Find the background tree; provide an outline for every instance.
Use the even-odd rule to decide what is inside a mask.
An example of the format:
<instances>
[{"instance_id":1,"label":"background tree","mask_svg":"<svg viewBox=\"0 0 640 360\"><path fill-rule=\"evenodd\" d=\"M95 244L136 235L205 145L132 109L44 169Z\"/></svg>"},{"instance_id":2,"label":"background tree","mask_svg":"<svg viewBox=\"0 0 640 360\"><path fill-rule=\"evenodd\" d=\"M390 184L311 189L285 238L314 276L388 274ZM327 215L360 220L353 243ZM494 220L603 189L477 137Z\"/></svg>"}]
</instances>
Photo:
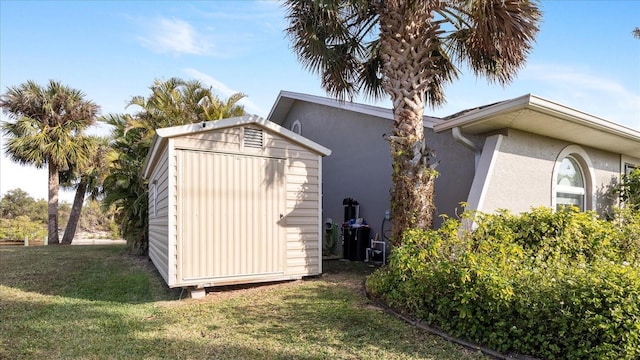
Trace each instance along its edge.
<instances>
[{"instance_id":1,"label":"background tree","mask_svg":"<svg viewBox=\"0 0 640 360\"><path fill-rule=\"evenodd\" d=\"M110 207L105 209L102 205L102 200L93 200L90 195L83 208L78 228L85 231L96 231L107 232L110 238L118 238L119 234L113 211Z\"/></svg>"},{"instance_id":2,"label":"background tree","mask_svg":"<svg viewBox=\"0 0 640 360\"><path fill-rule=\"evenodd\" d=\"M399 244L403 230L414 227L430 228L435 211L433 201L434 181L437 173L431 160L433 155L425 142L423 123L424 105L439 106L445 102L443 86L459 76L456 64L466 63L474 73L502 84L508 83L523 65L538 30L537 24L541 16L535 1L497 0L454 0L444 1L404 0L352 0L348 1L328 0L287 0L289 26L286 31L292 40L294 50L305 67L320 74L322 86L329 94L342 100L350 99L360 92L377 99L385 93L391 97L394 115L393 132L389 138L392 163L391 215L393 220L392 241Z\"/></svg>"},{"instance_id":3,"label":"background tree","mask_svg":"<svg viewBox=\"0 0 640 360\"><path fill-rule=\"evenodd\" d=\"M137 120L127 114L111 114L103 119L108 124L113 126L112 139L110 145L113 150L108 160L109 168L109 173L104 182L105 196L103 200L103 207L112 207L115 212L120 234L126 240L132 252L141 254L146 252L147 235L146 230L148 219L148 208L146 191L146 185L139 173L149 148L149 135L145 129L138 126L127 132L128 124Z\"/></svg>"},{"instance_id":4,"label":"background tree","mask_svg":"<svg viewBox=\"0 0 640 360\"><path fill-rule=\"evenodd\" d=\"M636 39L640 39L640 27L636 27L632 32L633 35Z\"/></svg>"},{"instance_id":5,"label":"background tree","mask_svg":"<svg viewBox=\"0 0 640 360\"><path fill-rule=\"evenodd\" d=\"M31 240L36 239L41 240L46 233L47 215L47 205L46 201L42 199L36 200L23 190L18 188L9 191L4 195L0 201L0 240L22 241L26 238Z\"/></svg>"},{"instance_id":6,"label":"background tree","mask_svg":"<svg viewBox=\"0 0 640 360\"><path fill-rule=\"evenodd\" d=\"M7 191L0 201L0 218L11 219L21 216L27 216L30 218L37 218L38 209L36 200L25 191L19 188L18 188Z\"/></svg>"},{"instance_id":7,"label":"background tree","mask_svg":"<svg viewBox=\"0 0 640 360\"><path fill-rule=\"evenodd\" d=\"M148 204L147 183L140 177L140 171L149 150L150 144L156 129L236 116L244 115L244 108L236 103L245 96L239 93L224 100L219 99L211 90L197 81L185 81L176 77L165 81L156 80L150 88L151 94L147 97L137 96L132 98L129 105L137 107L140 111L132 115L126 114L110 114L102 119L113 127L111 145L113 151L109 160L109 175L105 178L104 187L105 192L104 205L114 209L120 228L121 235L126 239L132 251L138 253L146 253L148 244Z\"/></svg>"},{"instance_id":8,"label":"background tree","mask_svg":"<svg viewBox=\"0 0 640 360\"><path fill-rule=\"evenodd\" d=\"M96 200L100 197L104 180L108 174L108 167L107 160L109 151L112 151L108 143L108 139L104 137L89 136L80 139L85 150L89 155L89 161L82 166L74 166L62 174L63 182L63 186L76 189L73 203L62 240L62 244L71 244L76 232L83 208L87 192L92 200Z\"/></svg>"},{"instance_id":9,"label":"background tree","mask_svg":"<svg viewBox=\"0 0 640 360\"><path fill-rule=\"evenodd\" d=\"M2 122L0 128L9 138L5 144L7 153L12 160L22 164L33 165L41 169L46 164L48 168L48 244L58 244L58 210L59 172L67 169L74 164L82 164L87 161L88 157L78 138L86 128L94 124L99 108L95 103L85 99L85 94L79 90L65 86L51 79L46 87L42 87L32 81L8 88L6 93L0 96L0 106L15 122Z\"/></svg>"}]
</instances>

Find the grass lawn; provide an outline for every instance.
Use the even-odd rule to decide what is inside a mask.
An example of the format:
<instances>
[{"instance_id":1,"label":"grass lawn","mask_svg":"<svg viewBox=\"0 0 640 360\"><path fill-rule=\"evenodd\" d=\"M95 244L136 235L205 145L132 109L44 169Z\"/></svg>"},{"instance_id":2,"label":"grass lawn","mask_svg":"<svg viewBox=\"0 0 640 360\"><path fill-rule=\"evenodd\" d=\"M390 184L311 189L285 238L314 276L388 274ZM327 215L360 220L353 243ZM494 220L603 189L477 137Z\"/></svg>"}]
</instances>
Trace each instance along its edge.
<instances>
[{"instance_id":1,"label":"grass lawn","mask_svg":"<svg viewBox=\"0 0 640 360\"><path fill-rule=\"evenodd\" d=\"M325 262L325 275L307 280L266 285L230 288L211 291L205 299L178 300L181 291L169 290L147 259L127 255L123 246L89 246L11 247L0 247L0 359L40 358L51 359L161 358L230 359L475 359L483 357L428 334L371 306L362 289L363 278L372 270L366 264L335 261Z\"/></svg>"}]
</instances>

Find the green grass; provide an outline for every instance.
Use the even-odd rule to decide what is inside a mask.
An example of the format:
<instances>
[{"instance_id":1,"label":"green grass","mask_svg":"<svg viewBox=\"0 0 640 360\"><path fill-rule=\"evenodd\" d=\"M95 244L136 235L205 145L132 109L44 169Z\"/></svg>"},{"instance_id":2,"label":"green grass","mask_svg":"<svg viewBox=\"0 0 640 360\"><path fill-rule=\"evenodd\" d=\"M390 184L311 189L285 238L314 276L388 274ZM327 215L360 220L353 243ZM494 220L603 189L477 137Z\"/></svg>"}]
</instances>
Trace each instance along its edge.
<instances>
[{"instance_id":1,"label":"green grass","mask_svg":"<svg viewBox=\"0 0 640 360\"><path fill-rule=\"evenodd\" d=\"M371 306L362 289L363 278L372 270L364 264L335 261L325 262L325 275L308 280L266 285L217 289L201 300L177 300L181 292L168 289L151 264L145 259L126 255L123 246L56 246L52 247L0 247L0 358L95 359L129 358L294 359L476 359L482 357L415 328Z\"/></svg>"}]
</instances>

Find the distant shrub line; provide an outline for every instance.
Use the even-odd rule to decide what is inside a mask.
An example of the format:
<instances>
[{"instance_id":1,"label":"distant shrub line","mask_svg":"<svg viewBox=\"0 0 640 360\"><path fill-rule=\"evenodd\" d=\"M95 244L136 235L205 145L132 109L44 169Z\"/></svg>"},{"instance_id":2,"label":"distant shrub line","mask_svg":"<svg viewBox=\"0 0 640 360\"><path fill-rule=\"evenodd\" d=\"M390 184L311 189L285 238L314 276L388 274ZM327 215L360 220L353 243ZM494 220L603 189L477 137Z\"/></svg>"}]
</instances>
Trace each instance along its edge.
<instances>
[{"instance_id":1,"label":"distant shrub line","mask_svg":"<svg viewBox=\"0 0 640 360\"><path fill-rule=\"evenodd\" d=\"M23 241L27 239L31 240L35 239L42 240L46 237L47 233L46 227L39 222L33 221L27 216L19 216L14 219L4 219L0 218L0 239L12 241Z\"/></svg>"},{"instance_id":2,"label":"distant shrub line","mask_svg":"<svg viewBox=\"0 0 640 360\"><path fill-rule=\"evenodd\" d=\"M367 287L371 294L383 300L390 306L402 309L452 335L484 345L504 353L519 353L547 359L635 359L640 358L640 213L620 210L613 221L600 220L593 212L582 213L572 209L555 212L545 208L538 208L517 216L505 211L490 215L465 213L463 221L448 219L439 230L429 231L412 230L405 232L402 245L394 249L389 264L367 278ZM475 231L461 230L472 216L475 221Z\"/></svg>"}]
</instances>

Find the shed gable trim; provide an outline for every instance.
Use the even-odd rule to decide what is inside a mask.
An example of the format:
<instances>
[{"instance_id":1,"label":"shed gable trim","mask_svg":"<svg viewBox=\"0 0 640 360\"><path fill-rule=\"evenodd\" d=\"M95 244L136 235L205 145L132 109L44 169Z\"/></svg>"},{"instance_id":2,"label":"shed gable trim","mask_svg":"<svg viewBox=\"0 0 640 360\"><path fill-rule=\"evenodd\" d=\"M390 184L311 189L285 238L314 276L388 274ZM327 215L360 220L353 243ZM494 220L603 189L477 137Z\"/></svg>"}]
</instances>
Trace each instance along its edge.
<instances>
[{"instance_id":1,"label":"shed gable trim","mask_svg":"<svg viewBox=\"0 0 640 360\"><path fill-rule=\"evenodd\" d=\"M155 165L155 161L162 146L166 146L167 139L173 138L185 135L199 133L251 124L277 133L291 141L309 149L318 154L323 156L327 156L331 154L331 150L285 128L281 126L256 115L244 115L244 116L179 126L157 129L155 134L148 154L141 172L143 178L148 179Z\"/></svg>"}]
</instances>

